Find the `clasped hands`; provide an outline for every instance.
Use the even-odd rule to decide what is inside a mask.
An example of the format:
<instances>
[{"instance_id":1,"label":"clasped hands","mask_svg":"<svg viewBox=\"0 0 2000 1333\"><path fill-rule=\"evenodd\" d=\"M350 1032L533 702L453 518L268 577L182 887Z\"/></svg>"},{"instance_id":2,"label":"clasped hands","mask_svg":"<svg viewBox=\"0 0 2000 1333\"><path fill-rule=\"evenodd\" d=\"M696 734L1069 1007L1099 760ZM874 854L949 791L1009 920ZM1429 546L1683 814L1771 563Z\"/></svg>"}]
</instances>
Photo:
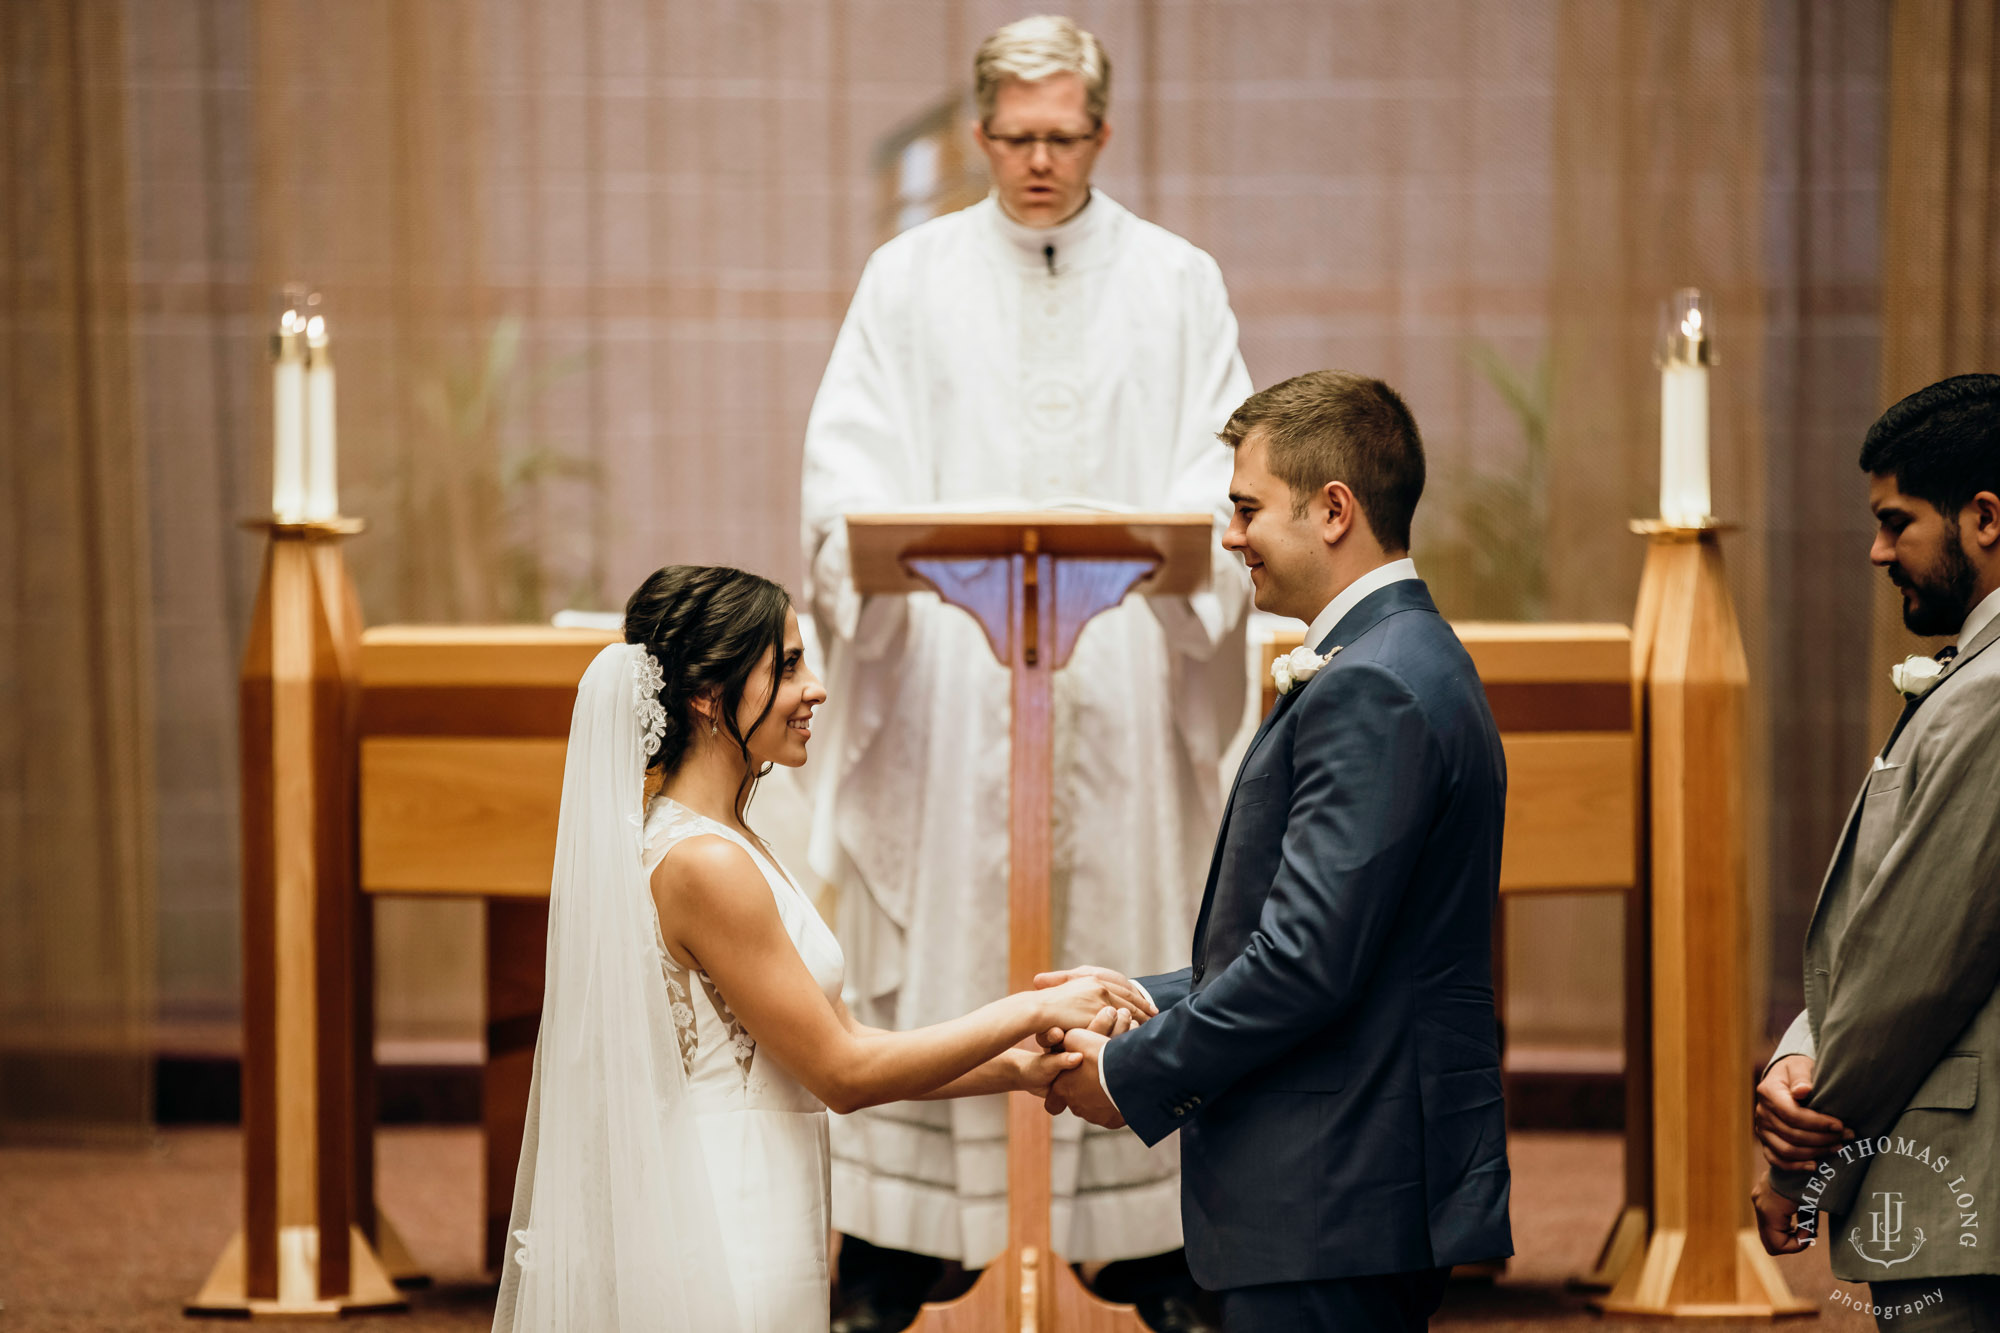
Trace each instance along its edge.
<instances>
[{"instance_id":1,"label":"clasped hands","mask_svg":"<svg viewBox=\"0 0 2000 1333\"><path fill-rule=\"evenodd\" d=\"M1775 1062L1757 1085L1753 1121L1760 1148L1770 1167L1789 1170L1810 1170L1832 1150L1855 1136L1839 1119L1813 1110L1806 1104L1813 1090L1817 1064L1811 1056L1791 1055ZM1813 1233L1797 1225L1796 1203L1777 1192L1767 1174L1754 1186L1752 1198L1760 1239L1768 1253L1773 1255L1798 1252L1812 1243Z\"/></svg>"},{"instance_id":2,"label":"clasped hands","mask_svg":"<svg viewBox=\"0 0 2000 1333\"><path fill-rule=\"evenodd\" d=\"M1105 1092L1099 1068L1100 1053L1109 1040L1154 1017L1158 1011L1142 989L1119 972L1099 967L1085 966L1037 975L1034 986L1042 990L1085 982L1102 985L1119 1003L1102 1007L1086 1027L1051 1027L1038 1037L1042 1048L1050 1054L1067 1053L1071 1058L1049 1066L1053 1075L1046 1086L1028 1090L1040 1092L1051 1116L1069 1110L1082 1119L1105 1128L1122 1128L1125 1122Z\"/></svg>"}]
</instances>

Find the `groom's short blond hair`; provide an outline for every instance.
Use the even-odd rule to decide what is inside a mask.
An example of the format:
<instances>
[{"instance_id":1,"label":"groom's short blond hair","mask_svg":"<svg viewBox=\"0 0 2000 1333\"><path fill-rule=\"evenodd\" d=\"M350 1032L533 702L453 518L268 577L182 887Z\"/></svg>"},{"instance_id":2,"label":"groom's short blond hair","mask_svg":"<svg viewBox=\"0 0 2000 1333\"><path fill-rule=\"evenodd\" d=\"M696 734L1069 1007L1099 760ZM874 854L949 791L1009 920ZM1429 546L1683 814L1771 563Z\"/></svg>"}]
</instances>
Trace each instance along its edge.
<instances>
[{"instance_id":1,"label":"groom's short blond hair","mask_svg":"<svg viewBox=\"0 0 2000 1333\"><path fill-rule=\"evenodd\" d=\"M1104 121L1108 106L1111 72L1110 61L1098 39L1066 16L1038 15L1012 22L993 32L979 46L974 63L976 104L982 124L993 116L999 87L1009 79L1034 82L1064 73L1078 74L1084 86L1087 112L1098 125Z\"/></svg>"}]
</instances>

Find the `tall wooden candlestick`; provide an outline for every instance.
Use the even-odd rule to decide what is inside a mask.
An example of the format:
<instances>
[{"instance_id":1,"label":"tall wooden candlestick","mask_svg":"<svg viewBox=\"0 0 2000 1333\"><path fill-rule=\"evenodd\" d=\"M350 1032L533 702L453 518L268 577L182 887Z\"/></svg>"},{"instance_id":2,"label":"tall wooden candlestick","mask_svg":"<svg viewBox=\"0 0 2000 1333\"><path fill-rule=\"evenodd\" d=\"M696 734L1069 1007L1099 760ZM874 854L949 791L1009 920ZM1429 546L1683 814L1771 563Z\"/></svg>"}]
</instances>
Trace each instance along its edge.
<instances>
[{"instance_id":1,"label":"tall wooden candlestick","mask_svg":"<svg viewBox=\"0 0 2000 1333\"><path fill-rule=\"evenodd\" d=\"M1635 670L1641 678L1650 853L1654 1171L1650 1236L1600 1304L1604 1312L1681 1318L1762 1317L1809 1313L1813 1304L1794 1296L1752 1227L1747 1082L1749 1059L1746 856L1743 814L1746 660L1726 581L1716 526L1679 526L1663 521L1633 525L1650 539L1633 629Z\"/></svg>"},{"instance_id":2,"label":"tall wooden candlestick","mask_svg":"<svg viewBox=\"0 0 2000 1333\"><path fill-rule=\"evenodd\" d=\"M361 527L351 519L319 523L259 522L271 537L240 679L245 1033L243 1066L244 1222L186 1312L204 1315L320 1315L404 1306L373 1245L372 1053L356 1035L373 1031L368 977L369 919L357 887L356 790L360 612L338 543Z\"/></svg>"}]
</instances>

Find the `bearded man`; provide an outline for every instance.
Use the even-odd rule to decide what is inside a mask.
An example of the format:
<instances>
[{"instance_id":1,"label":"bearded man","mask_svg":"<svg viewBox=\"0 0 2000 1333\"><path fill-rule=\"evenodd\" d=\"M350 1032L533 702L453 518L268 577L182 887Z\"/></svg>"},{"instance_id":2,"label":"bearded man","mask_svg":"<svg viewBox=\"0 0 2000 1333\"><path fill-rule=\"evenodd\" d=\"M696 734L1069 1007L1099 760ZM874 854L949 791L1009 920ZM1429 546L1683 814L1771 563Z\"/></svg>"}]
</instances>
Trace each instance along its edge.
<instances>
[{"instance_id":1,"label":"bearded man","mask_svg":"<svg viewBox=\"0 0 2000 1333\"><path fill-rule=\"evenodd\" d=\"M818 777L812 863L839 891L839 933L848 958L847 1002L860 1022L901 1030L964 1012L1005 992L1010 681L973 620L929 595L862 599L852 591L844 514L930 507L1003 511L1082 504L1110 509L1213 512L1222 530L1230 459L1214 435L1250 388L1222 278L1211 257L1091 188L1092 169L1110 141L1108 60L1096 39L1066 19L1040 16L995 31L975 57L976 138L995 184L988 200L906 231L872 255L842 327L807 427L802 501L810 599L829 665L828 762ZM1220 809L1219 762L1244 713L1247 582L1241 565L1218 548L1212 589L1192 597L1131 599L1091 623L1056 683L1052 893L1058 965L1105 956L1165 971L1190 930ZM980 1268L1002 1250L1006 1228L1004 1101L898 1104L838 1120L834 1129L834 1224L847 1235L840 1276L851 1307L835 1325L852 1333L905 1326L945 1259ZM1115 1263L1098 1280L1100 1293L1136 1301L1154 1328L1201 1328L1180 1251L1178 1152L1070 1121L1060 1126L1054 1154L1055 1242L1066 1259Z\"/></svg>"},{"instance_id":2,"label":"bearded man","mask_svg":"<svg viewBox=\"0 0 2000 1333\"><path fill-rule=\"evenodd\" d=\"M1836 1278L1869 1283L1879 1326L1901 1330L2000 1330L2000 1262L1978 1219L2000 1182L2000 1100L1979 1076L2000 1061L2000 652L1991 651L2000 634L2000 374L1960 375L1920 390L1890 407L1869 430L1860 455L1877 529L1870 556L1901 591L1905 625L1917 634L1957 636L1936 658L1912 658L1892 674L1907 704L1856 798L1811 919L1805 942L1805 1008L1787 1030L1756 1092L1755 1127L1770 1169L1752 1195L1762 1240L1771 1254L1792 1253L1825 1235Z\"/></svg>"}]
</instances>

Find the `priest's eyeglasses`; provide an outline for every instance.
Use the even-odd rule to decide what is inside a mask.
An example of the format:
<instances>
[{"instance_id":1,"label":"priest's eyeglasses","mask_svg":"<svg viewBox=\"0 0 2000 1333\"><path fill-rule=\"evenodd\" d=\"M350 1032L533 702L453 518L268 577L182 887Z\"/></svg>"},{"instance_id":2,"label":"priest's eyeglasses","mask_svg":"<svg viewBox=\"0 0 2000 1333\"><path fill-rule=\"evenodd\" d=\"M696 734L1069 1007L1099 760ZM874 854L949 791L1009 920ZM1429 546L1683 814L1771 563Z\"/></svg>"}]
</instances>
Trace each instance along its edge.
<instances>
[{"instance_id":1,"label":"priest's eyeglasses","mask_svg":"<svg viewBox=\"0 0 2000 1333\"><path fill-rule=\"evenodd\" d=\"M1053 159L1064 160L1072 159L1081 153L1085 145L1096 141L1101 133L1098 129L1085 134L1052 133L1038 134L1002 135L986 132L985 139L1008 156L1024 158L1032 156L1037 145L1045 145Z\"/></svg>"}]
</instances>

